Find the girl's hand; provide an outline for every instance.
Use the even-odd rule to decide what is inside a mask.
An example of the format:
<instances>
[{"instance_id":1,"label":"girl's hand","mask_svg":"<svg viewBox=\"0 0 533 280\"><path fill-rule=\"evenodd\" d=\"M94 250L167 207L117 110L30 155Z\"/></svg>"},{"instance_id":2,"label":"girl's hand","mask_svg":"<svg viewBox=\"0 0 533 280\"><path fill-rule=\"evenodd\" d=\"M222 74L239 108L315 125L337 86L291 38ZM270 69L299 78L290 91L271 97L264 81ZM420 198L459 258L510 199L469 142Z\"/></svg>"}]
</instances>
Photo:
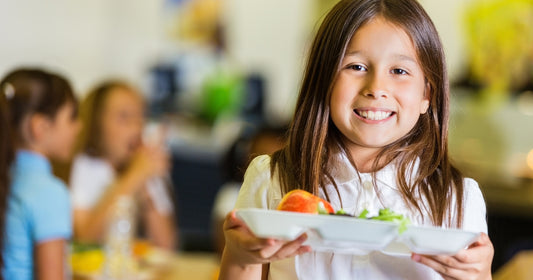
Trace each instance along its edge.
<instances>
[{"instance_id":1,"label":"girl's hand","mask_svg":"<svg viewBox=\"0 0 533 280\"><path fill-rule=\"evenodd\" d=\"M303 234L293 241L287 241L277 240L269 238L267 239L255 237L245 224L235 216L235 209L227 215L223 228L226 242L224 252L225 256L229 258L231 263L243 267L254 264L263 264L278 260L287 258L311 251L310 246L302 246L303 242L307 239L307 235Z\"/></svg>"},{"instance_id":2,"label":"girl's hand","mask_svg":"<svg viewBox=\"0 0 533 280\"><path fill-rule=\"evenodd\" d=\"M124 192L131 194L137 193L146 183L150 179L156 177L163 177L169 174L168 173L170 168L170 160L166 151L159 147L140 146L135 152L125 171L123 176L120 177L123 182L122 185L126 186Z\"/></svg>"},{"instance_id":3,"label":"girl's hand","mask_svg":"<svg viewBox=\"0 0 533 280\"><path fill-rule=\"evenodd\" d=\"M170 167L170 159L168 154L161 146L142 146L137 149L127 169L126 173L137 179L138 183L133 185L139 187L145 184L146 180L155 177L164 176L168 174Z\"/></svg>"},{"instance_id":4,"label":"girl's hand","mask_svg":"<svg viewBox=\"0 0 533 280\"><path fill-rule=\"evenodd\" d=\"M491 274L491 267L494 251L493 246L488 236L483 232L480 237L467 249L459 251L456 255L452 256L439 255L435 256L421 255L413 253L411 258L415 261L426 265L432 268L440 274L445 279L470 279L481 280L492 279Z\"/></svg>"}]
</instances>

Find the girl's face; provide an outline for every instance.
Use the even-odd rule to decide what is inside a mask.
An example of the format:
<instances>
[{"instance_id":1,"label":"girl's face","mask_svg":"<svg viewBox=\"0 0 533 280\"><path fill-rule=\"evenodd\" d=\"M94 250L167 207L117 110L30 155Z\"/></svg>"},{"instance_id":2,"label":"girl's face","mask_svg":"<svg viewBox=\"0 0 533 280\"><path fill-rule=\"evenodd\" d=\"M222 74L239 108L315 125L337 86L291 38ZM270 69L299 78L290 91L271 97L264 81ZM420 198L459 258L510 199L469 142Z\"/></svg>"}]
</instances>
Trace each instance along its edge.
<instances>
[{"instance_id":1,"label":"girl's face","mask_svg":"<svg viewBox=\"0 0 533 280\"><path fill-rule=\"evenodd\" d=\"M426 83L422 69L419 64L413 43L405 31L380 17L376 17L365 24L356 32L349 43L338 74L335 81L330 101L331 119L345 137L348 147L352 153L356 152L360 149L377 150L403 137L414 127L420 115L427 111L429 104L429 89Z\"/></svg>"},{"instance_id":2,"label":"girl's face","mask_svg":"<svg viewBox=\"0 0 533 280\"><path fill-rule=\"evenodd\" d=\"M140 97L137 93L120 87L111 90L105 102L101 118L101 140L103 145L104 157L112 163L115 167L119 167L127 162L141 143L141 136L144 123L144 106Z\"/></svg>"},{"instance_id":3,"label":"girl's face","mask_svg":"<svg viewBox=\"0 0 533 280\"><path fill-rule=\"evenodd\" d=\"M71 156L76 138L81 128L81 123L75 114L74 109L74 105L72 102L68 102L62 106L57 113L54 119L50 121L49 129L47 131L46 144L48 148L47 154L50 158L62 161L67 161Z\"/></svg>"}]
</instances>

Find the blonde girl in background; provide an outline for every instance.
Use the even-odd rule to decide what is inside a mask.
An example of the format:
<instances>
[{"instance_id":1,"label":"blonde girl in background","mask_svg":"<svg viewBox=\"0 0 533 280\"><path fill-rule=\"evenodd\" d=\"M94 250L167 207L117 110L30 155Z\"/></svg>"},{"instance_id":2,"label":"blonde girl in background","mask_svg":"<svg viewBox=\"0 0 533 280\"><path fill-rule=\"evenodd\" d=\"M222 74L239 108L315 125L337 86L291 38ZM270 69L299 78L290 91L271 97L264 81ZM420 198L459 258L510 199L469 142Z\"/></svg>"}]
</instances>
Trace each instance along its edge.
<instances>
[{"instance_id":1,"label":"blonde girl in background","mask_svg":"<svg viewBox=\"0 0 533 280\"><path fill-rule=\"evenodd\" d=\"M80 107L80 113L84 126L79 143L79 153L74 159L70 174L70 183L74 212L74 236L77 241L88 243L100 243L104 241L107 225L113 213L113 205L121 197L128 197L134 200L139 218L145 232L144 236L151 244L162 248L175 249L177 234L174 216L174 208L171 192L163 178L168 175L170 166L169 156L162 143L148 145L141 140L145 123L144 114L145 103L137 90L125 82L117 81L106 81L95 87L86 97Z\"/></svg>"},{"instance_id":2,"label":"blonde girl in background","mask_svg":"<svg viewBox=\"0 0 533 280\"><path fill-rule=\"evenodd\" d=\"M0 83L0 88L7 99L8 115L10 130L7 135L11 135L16 153L10 172L11 182L7 205L3 250L4 265L2 272L4 279L66 279L67 267L66 257L67 245L71 237L71 211L69 194L65 184L59 179L53 176L50 160L66 161L70 159L75 138L81 126L77 118L77 103L71 87L65 78L39 69L18 69L8 74Z\"/></svg>"},{"instance_id":3,"label":"blonde girl in background","mask_svg":"<svg viewBox=\"0 0 533 280\"><path fill-rule=\"evenodd\" d=\"M290 242L255 237L233 211L227 216L224 227L226 243L222 260L220 279L477 279L490 279L493 248L487 235L486 212L483 196L476 182L463 176L449 161L447 144L449 109L449 91L443 49L434 25L419 3L414 0L341 0L326 16L312 45L286 147L270 156L259 156L249 165L235 208L256 208L275 209L284 194L294 189L304 189L331 202L333 207L354 215L367 209L370 216L377 215L380 208L389 208L410 218L413 224L463 229L483 233L472 245L453 256L405 255L390 255L376 251L360 255L340 254L332 252L312 252L310 247L304 245L306 234Z\"/></svg>"}]
</instances>

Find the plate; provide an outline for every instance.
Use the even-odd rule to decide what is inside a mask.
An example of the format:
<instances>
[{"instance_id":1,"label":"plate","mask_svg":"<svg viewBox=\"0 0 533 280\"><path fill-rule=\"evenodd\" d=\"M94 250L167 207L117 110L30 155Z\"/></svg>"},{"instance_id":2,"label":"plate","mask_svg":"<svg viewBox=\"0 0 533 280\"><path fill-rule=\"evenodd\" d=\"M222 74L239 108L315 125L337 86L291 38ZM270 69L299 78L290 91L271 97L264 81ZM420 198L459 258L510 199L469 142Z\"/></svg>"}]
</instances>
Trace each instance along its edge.
<instances>
[{"instance_id":1,"label":"plate","mask_svg":"<svg viewBox=\"0 0 533 280\"><path fill-rule=\"evenodd\" d=\"M435 255L439 254L452 255L471 244L478 237L480 233L444 228L410 225L405 232L399 234L399 225L393 222L360 219L349 217L311 214L263 209L250 208L246 209L238 209L236 213L237 217L245 222L250 229L257 237L266 238L272 238L284 240L293 240L303 233L308 233L308 239L304 244L311 246L316 251L326 251L338 253L353 253L360 254L372 251L381 251L386 254L397 255L408 255L412 252L422 254Z\"/></svg>"},{"instance_id":2,"label":"plate","mask_svg":"<svg viewBox=\"0 0 533 280\"><path fill-rule=\"evenodd\" d=\"M453 255L472 244L480 235L480 233L465 231L457 229L446 229L434 227L408 226L408 229L397 238L406 245L411 251L419 254L436 255Z\"/></svg>"}]
</instances>

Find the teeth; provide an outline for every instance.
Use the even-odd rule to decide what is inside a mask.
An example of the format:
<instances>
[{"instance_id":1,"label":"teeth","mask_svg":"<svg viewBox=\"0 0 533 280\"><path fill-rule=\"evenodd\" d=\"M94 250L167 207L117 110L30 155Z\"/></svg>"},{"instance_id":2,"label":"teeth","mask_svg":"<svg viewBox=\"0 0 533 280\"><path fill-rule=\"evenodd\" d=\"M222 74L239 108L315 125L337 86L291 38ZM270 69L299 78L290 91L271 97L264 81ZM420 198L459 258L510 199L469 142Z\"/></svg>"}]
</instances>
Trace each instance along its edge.
<instances>
[{"instance_id":1,"label":"teeth","mask_svg":"<svg viewBox=\"0 0 533 280\"><path fill-rule=\"evenodd\" d=\"M387 118L391 116L392 114L392 112L379 111L358 111L358 114L364 118L366 119L373 120L382 120Z\"/></svg>"}]
</instances>

